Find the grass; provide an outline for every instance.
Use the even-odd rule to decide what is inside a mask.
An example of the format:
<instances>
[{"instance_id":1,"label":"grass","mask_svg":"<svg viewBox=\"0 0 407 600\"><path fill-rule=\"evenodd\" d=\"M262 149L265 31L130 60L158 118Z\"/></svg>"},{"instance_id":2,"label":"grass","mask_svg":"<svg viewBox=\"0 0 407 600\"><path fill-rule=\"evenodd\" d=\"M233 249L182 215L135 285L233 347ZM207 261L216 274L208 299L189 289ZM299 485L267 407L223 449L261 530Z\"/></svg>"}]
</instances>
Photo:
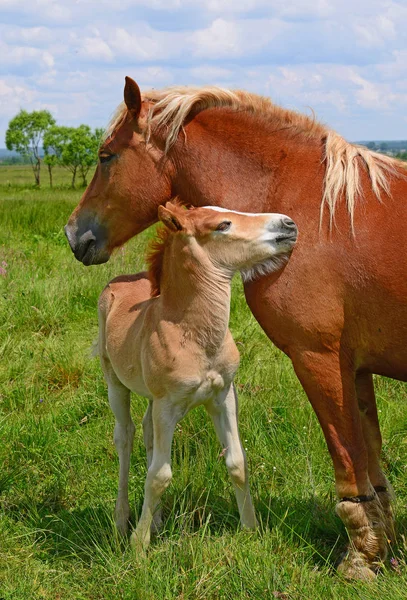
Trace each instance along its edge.
<instances>
[{"instance_id":1,"label":"grass","mask_svg":"<svg viewBox=\"0 0 407 600\"><path fill-rule=\"evenodd\" d=\"M391 550L398 563L397 569L386 569L373 584L348 584L335 575L333 566L347 542L344 528L334 512L333 470L318 423L286 357L267 340L245 304L239 279L234 281L231 327L242 356L237 381L240 399L240 428L249 459L253 497L261 526L259 533L240 532L236 503L216 438L203 410L196 409L177 427L173 448L173 483L164 495L165 529L144 556L136 555L116 537L112 518L118 478L118 462L112 439L114 421L107 402L107 393L98 361L90 358L89 349L97 331L96 302L103 285L115 275L142 270L145 244L153 232L149 230L131 241L105 265L87 268L74 260L61 230L81 194L61 185L57 190L24 188L17 178L9 186L0 167L0 264L6 273L0 277L0 549L0 598L6 600L263 599L376 599L379 595L390 599L406 599L407 571L405 561L407 549L407 385L382 378L375 379L384 440L384 463L398 498L397 513L398 545ZM141 419L147 403L143 398L133 397L132 413L137 427L129 487L136 520L141 510L145 472L145 454L141 433Z\"/></svg>"},{"instance_id":2,"label":"grass","mask_svg":"<svg viewBox=\"0 0 407 600\"><path fill-rule=\"evenodd\" d=\"M25 189L35 188L35 182L33 172L29 165L6 165L0 164L0 187L4 190L5 188L18 187L20 190ZM71 186L72 176L70 171L60 166L55 166L52 171L53 181L53 185L56 189L62 186L67 187ZM49 176L47 166L43 164L41 166L41 190L49 189ZM82 181L78 173L76 185L79 186Z\"/></svg>"}]
</instances>

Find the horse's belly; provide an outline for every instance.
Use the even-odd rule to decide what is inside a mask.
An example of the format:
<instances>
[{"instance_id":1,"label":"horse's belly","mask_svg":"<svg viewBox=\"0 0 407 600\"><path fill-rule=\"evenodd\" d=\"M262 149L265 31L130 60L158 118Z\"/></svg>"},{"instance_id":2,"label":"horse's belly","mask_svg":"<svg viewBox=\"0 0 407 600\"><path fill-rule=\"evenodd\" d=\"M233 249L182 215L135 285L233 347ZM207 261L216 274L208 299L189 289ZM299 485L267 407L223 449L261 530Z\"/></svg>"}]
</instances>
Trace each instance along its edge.
<instances>
[{"instance_id":1,"label":"horse's belly","mask_svg":"<svg viewBox=\"0 0 407 600\"><path fill-rule=\"evenodd\" d=\"M358 358L358 362L361 368L365 369L373 373L400 380L407 381L407 318L403 328L400 324L388 330L382 324L372 323L372 328L374 328L374 335L361 341L361 345L363 349Z\"/></svg>"}]
</instances>

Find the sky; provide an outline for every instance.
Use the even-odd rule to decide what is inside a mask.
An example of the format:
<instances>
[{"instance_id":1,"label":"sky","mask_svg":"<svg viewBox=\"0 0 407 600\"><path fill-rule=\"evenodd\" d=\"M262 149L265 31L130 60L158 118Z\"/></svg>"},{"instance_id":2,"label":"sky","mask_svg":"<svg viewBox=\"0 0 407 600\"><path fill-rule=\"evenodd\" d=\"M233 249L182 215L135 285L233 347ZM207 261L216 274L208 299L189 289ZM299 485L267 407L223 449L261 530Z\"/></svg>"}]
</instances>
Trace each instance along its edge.
<instances>
[{"instance_id":1,"label":"sky","mask_svg":"<svg viewBox=\"0 0 407 600\"><path fill-rule=\"evenodd\" d=\"M5 147L4 136L9 120L22 108L28 110L49 109L60 125L76 126L83 123L93 126L105 126L118 103L122 101L125 74L133 77L142 89L159 88L175 84L194 85L216 84L224 87L245 89L271 97L274 102L309 114L314 111L318 119L336 130L349 140L407 139L407 0L52 0L0 0L0 147Z\"/></svg>"}]
</instances>

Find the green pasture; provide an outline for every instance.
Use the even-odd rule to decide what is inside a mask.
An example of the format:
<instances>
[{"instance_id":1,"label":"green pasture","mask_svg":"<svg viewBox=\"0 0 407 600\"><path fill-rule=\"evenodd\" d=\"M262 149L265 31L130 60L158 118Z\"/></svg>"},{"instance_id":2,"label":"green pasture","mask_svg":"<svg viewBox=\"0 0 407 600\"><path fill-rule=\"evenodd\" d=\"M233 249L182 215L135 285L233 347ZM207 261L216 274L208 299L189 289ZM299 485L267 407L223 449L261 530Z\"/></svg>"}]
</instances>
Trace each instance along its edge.
<instances>
[{"instance_id":1,"label":"green pasture","mask_svg":"<svg viewBox=\"0 0 407 600\"><path fill-rule=\"evenodd\" d=\"M0 167L0 376L0 600L59 600L276 599L290 600L405 599L407 595L407 385L377 377L376 385L384 442L384 464L397 496L397 544L391 551L393 567L387 566L374 584L350 584L337 577L333 566L347 543L345 530L334 512L335 500L332 467L318 423L294 374L289 360L269 342L246 307L239 278L235 279L230 325L241 353L241 365L236 379L240 398L240 426L249 461L253 496L261 528L255 533L240 532L237 506L216 438L203 410L195 410L177 427L173 448L173 483L164 495L165 528L145 555L135 554L116 535L112 518L118 478L118 462L113 442L114 419L108 406L106 388L97 359L90 358L90 348L97 332L96 300L104 285L115 275L143 270L145 245L154 232L150 230L130 242L105 265L87 268L74 259L61 230L82 192L69 189L69 175L50 191L44 169L42 189L32 189L28 167ZM132 408L136 431L130 482L130 489L135 521L141 510L146 469L140 424L147 401L134 396Z\"/></svg>"},{"instance_id":2,"label":"green pasture","mask_svg":"<svg viewBox=\"0 0 407 600\"><path fill-rule=\"evenodd\" d=\"M35 188L35 182L33 172L29 165L4 165L0 164L0 189L4 191L8 188ZM71 186L72 176L71 172L65 168L60 166L56 166L52 168L53 183L53 187L57 189ZM47 166L42 163L41 170L41 191L49 190L49 176ZM78 177L76 182L79 187L82 178ZM90 181L90 176L87 180Z\"/></svg>"}]
</instances>

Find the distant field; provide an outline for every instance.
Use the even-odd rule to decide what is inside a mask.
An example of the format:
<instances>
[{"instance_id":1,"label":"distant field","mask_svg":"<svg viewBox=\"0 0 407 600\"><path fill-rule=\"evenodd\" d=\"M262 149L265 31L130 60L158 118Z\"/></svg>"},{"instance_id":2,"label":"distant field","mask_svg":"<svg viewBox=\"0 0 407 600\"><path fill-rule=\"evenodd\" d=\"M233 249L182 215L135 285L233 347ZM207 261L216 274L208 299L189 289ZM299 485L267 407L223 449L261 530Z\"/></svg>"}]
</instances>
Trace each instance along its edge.
<instances>
[{"instance_id":1,"label":"distant field","mask_svg":"<svg viewBox=\"0 0 407 600\"><path fill-rule=\"evenodd\" d=\"M35 184L34 176L31 167L26 165L13 165L9 166L0 164L0 187L6 186L33 187ZM53 174L53 184L55 187L62 186L71 186L72 174L68 170L62 167L54 167L52 172ZM46 165L41 165L41 188L49 188L49 177ZM81 180L78 176L76 184L78 187L81 181ZM91 177L88 177L89 182Z\"/></svg>"},{"instance_id":2,"label":"distant field","mask_svg":"<svg viewBox=\"0 0 407 600\"><path fill-rule=\"evenodd\" d=\"M377 377L376 384L384 441L384 465L397 494L398 545L392 549L396 570L386 569L373 585L343 583L332 569L346 543L345 529L334 513L335 502L332 465L317 421L295 376L290 361L267 340L245 304L239 278L235 280L230 324L242 357L237 379L240 402L241 433L248 455L253 495L260 526L258 534L239 531L238 511L218 442L203 410L195 410L177 427L173 448L173 482L163 497L166 525L145 556L135 554L117 539L112 519L117 487L118 462L113 442L114 419L108 406L106 389L97 358L91 360L89 350L97 331L96 301L101 290L112 276L142 270L145 245L153 233L151 229L133 240L106 265L87 268L74 259L61 230L82 192L68 189L24 189L20 183L30 176L21 167L5 168L13 183L9 187L0 169L0 264L6 273L0 276L0 535L0 598L6 600L141 600L193 599L370 600L406 600L407 583L407 385ZM134 396L132 410L137 428L130 477L130 493L135 516L140 515L146 469L140 422L147 402Z\"/></svg>"}]
</instances>

